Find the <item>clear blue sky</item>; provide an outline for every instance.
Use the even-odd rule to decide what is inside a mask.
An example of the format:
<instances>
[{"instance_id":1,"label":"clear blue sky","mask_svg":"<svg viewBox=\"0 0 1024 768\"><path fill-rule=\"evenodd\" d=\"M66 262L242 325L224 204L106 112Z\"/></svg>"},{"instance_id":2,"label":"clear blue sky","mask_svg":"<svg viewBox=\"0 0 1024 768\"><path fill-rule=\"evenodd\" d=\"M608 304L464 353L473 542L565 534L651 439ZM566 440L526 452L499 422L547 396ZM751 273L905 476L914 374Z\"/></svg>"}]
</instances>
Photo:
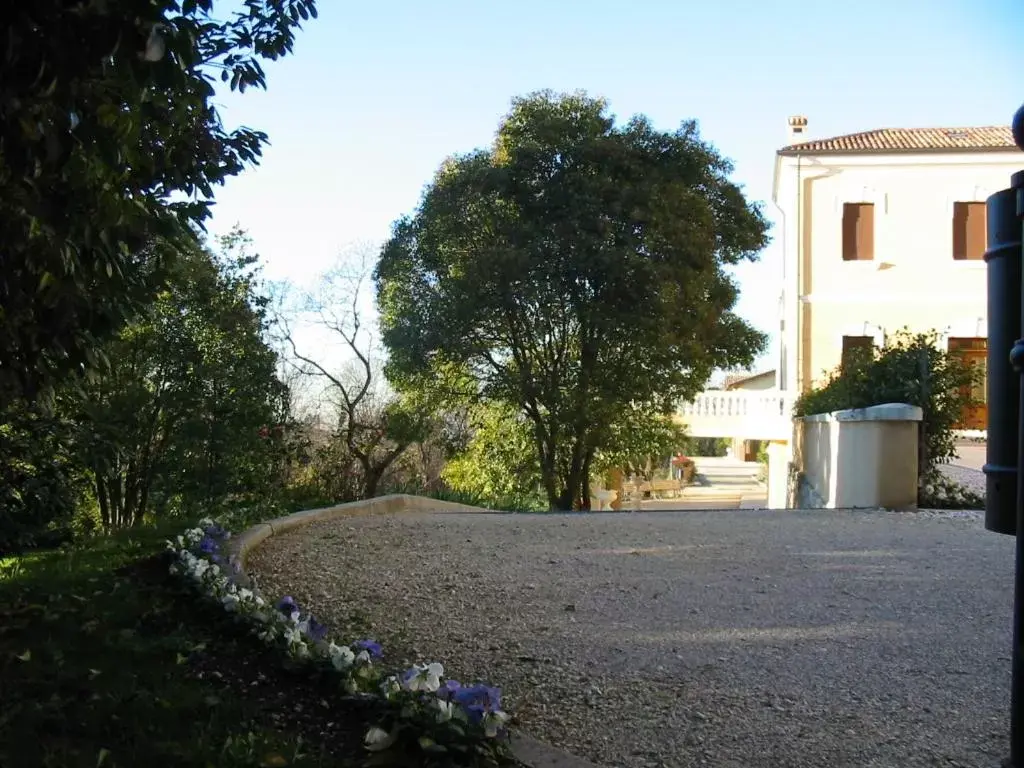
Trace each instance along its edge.
<instances>
[{"instance_id":1,"label":"clear blue sky","mask_svg":"<svg viewBox=\"0 0 1024 768\"><path fill-rule=\"evenodd\" d=\"M356 242L382 242L395 218L414 209L424 186L446 155L488 145L513 96L544 88L562 91L581 89L607 98L620 119L641 112L664 130L697 118L703 135L735 162L735 179L776 218L770 200L774 151L785 142L787 115L806 114L810 138L884 127L1005 125L1024 97L1024 0L864 0L854 3L801 0L521 0L515 3L460 0L381 0L361 3L319 0L320 18L301 31L293 57L268 65L269 91L222 96L224 122L260 128L272 138L261 165L232 180L219 192L211 232L224 232L237 222L250 232L272 278L305 282L332 265L339 251ZM779 250L770 245L758 264L740 269L741 314L764 331L775 331L780 269Z\"/></svg>"}]
</instances>

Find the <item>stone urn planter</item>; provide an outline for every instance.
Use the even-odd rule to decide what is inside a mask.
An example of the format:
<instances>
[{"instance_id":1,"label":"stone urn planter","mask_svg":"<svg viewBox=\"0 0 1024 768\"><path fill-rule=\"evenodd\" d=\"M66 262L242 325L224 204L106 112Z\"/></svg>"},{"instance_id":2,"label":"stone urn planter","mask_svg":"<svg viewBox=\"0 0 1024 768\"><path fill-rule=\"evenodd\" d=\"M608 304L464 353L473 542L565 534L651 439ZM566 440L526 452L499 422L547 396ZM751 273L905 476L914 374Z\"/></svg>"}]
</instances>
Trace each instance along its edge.
<instances>
[{"instance_id":1,"label":"stone urn planter","mask_svg":"<svg viewBox=\"0 0 1024 768\"><path fill-rule=\"evenodd\" d=\"M617 499L618 495L617 491L613 490L597 490L592 492L591 496L592 500L592 511L605 511L611 509L611 504Z\"/></svg>"}]
</instances>

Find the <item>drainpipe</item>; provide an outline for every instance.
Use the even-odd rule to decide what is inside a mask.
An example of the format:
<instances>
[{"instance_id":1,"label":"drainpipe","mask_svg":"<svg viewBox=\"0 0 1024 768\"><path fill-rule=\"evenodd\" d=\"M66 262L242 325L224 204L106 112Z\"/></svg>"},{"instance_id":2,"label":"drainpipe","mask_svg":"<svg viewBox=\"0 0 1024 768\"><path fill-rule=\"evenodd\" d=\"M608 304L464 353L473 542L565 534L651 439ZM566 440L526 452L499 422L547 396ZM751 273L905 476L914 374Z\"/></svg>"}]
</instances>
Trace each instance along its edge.
<instances>
[{"instance_id":1,"label":"drainpipe","mask_svg":"<svg viewBox=\"0 0 1024 768\"><path fill-rule=\"evenodd\" d=\"M795 376L795 392L798 397L802 392L803 379L802 360L802 327L803 323L801 274L803 266L803 247L804 235L802 225L802 155L797 154L796 179L797 188L796 197L797 214L796 219L796 268L795 272L796 292L796 318L795 329L796 333Z\"/></svg>"},{"instance_id":2,"label":"drainpipe","mask_svg":"<svg viewBox=\"0 0 1024 768\"><path fill-rule=\"evenodd\" d=\"M793 288L787 282L786 263L789 251L785 246L785 236L788 225L784 211L773 196L772 203L778 211L782 221L782 321L784 325L783 337L793 334L797 343L791 348L786 348L785 361L787 366L782 366L781 353L779 357L779 373L775 381L780 390L786 368L792 359L794 363L794 376L792 381L786 381L786 389L799 395L802 379L800 363L801 329L802 325L800 308L801 304L800 275L804 247L802 234L803 214L803 156L797 154L797 265ZM786 302L784 297L788 294L792 294L792 303L796 308L796 315L794 324L788 323L785 310Z\"/></svg>"},{"instance_id":3,"label":"drainpipe","mask_svg":"<svg viewBox=\"0 0 1024 768\"><path fill-rule=\"evenodd\" d=\"M781 334L778 367L775 384L778 390L783 391L782 385L785 379L786 367L788 360L786 338L788 331L786 320L786 262L787 250L785 246L786 242L786 213L773 196L773 204L780 214L783 247L782 274L782 292L780 296L780 306Z\"/></svg>"},{"instance_id":4,"label":"drainpipe","mask_svg":"<svg viewBox=\"0 0 1024 768\"><path fill-rule=\"evenodd\" d=\"M801 333L802 323L800 278L802 263L803 242L802 231L802 155L797 153L796 180L796 269L793 277L795 288L792 292L792 303L795 308L795 323L790 327L784 310L783 320L785 324L784 337L792 333L795 338L794 348L786 350L786 358L787 368L790 359L794 360L794 376L792 381L788 381L788 390L798 396L801 391L802 380L801 357ZM783 291L783 305L785 310L785 295L790 292L787 280L787 262L788 250L785 246L786 241L787 223L786 213L774 198L773 203L781 215L784 248L782 273ZM776 379L781 390L783 372L781 369ZM780 369L783 367L780 354Z\"/></svg>"}]
</instances>

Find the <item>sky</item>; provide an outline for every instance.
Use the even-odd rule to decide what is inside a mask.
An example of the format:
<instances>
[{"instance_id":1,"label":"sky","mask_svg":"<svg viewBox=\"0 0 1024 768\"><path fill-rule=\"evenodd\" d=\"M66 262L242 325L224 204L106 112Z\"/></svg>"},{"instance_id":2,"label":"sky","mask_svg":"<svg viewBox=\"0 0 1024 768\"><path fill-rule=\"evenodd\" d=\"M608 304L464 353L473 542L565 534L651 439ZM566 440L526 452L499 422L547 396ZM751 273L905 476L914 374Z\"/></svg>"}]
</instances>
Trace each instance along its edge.
<instances>
[{"instance_id":1,"label":"sky","mask_svg":"<svg viewBox=\"0 0 1024 768\"><path fill-rule=\"evenodd\" d=\"M779 214L770 201L774 152L786 143L788 115L806 115L808 139L879 128L1007 124L1024 97L1024 0L861 0L851 3L798 0L519 0L515 3L460 0L351 2L318 0L319 18L300 31L293 56L267 65L268 91L218 95L224 124L265 130L271 141L260 163L219 189L210 232L216 235L239 225L248 231L271 279L310 285L342 255L375 248L388 237L392 221L415 210L423 189L446 156L489 145L513 97L539 90L582 91L608 99L611 111L622 120L641 112L658 128L672 131L684 120L697 119L703 136L735 163L734 178L774 223ZM771 244L756 262L735 271L742 290L737 312L766 333L776 331L782 254ZM301 344L330 364L342 358L329 337L304 329ZM755 368L774 368L775 343Z\"/></svg>"}]
</instances>

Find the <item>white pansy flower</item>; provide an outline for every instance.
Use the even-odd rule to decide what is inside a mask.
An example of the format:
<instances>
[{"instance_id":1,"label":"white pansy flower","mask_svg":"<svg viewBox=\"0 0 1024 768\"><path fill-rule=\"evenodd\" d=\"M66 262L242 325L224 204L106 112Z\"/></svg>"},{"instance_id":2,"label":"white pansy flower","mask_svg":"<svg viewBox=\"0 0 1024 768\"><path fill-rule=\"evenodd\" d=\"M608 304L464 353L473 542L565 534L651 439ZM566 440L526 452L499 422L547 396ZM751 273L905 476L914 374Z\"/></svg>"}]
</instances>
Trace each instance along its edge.
<instances>
[{"instance_id":1,"label":"white pansy flower","mask_svg":"<svg viewBox=\"0 0 1024 768\"><path fill-rule=\"evenodd\" d=\"M440 699L433 699L433 705L438 711L436 716L439 723L447 722L452 719L454 706L451 702Z\"/></svg>"},{"instance_id":2,"label":"white pansy flower","mask_svg":"<svg viewBox=\"0 0 1024 768\"><path fill-rule=\"evenodd\" d=\"M212 518L208 517L204 517L199 521L198 526L203 529L207 529L215 526L215 522Z\"/></svg>"},{"instance_id":3,"label":"white pansy flower","mask_svg":"<svg viewBox=\"0 0 1024 768\"><path fill-rule=\"evenodd\" d=\"M222 599L222 603L225 609L229 612L235 612L238 608L239 604L239 600L237 596L233 594L227 594Z\"/></svg>"},{"instance_id":4,"label":"white pansy flower","mask_svg":"<svg viewBox=\"0 0 1024 768\"><path fill-rule=\"evenodd\" d=\"M381 751L391 746L395 741L398 736L394 732L390 733L381 728L375 726L370 728L365 736L364 743L366 747L369 751Z\"/></svg>"},{"instance_id":5,"label":"white pansy flower","mask_svg":"<svg viewBox=\"0 0 1024 768\"><path fill-rule=\"evenodd\" d=\"M349 647L345 646L338 646L332 641L328 647L328 654L332 664L337 670L342 671L350 667L354 662L356 657Z\"/></svg>"},{"instance_id":6,"label":"white pansy flower","mask_svg":"<svg viewBox=\"0 0 1024 768\"><path fill-rule=\"evenodd\" d=\"M434 662L429 664L417 665L410 669L405 679L406 690L415 691L436 692L440 686L440 679L443 674L443 666L439 663Z\"/></svg>"},{"instance_id":7,"label":"white pansy flower","mask_svg":"<svg viewBox=\"0 0 1024 768\"><path fill-rule=\"evenodd\" d=\"M482 722L485 731L485 735L489 738L493 738L497 736L498 732L504 725L508 721L509 717L505 712L498 710L484 713Z\"/></svg>"},{"instance_id":8,"label":"white pansy flower","mask_svg":"<svg viewBox=\"0 0 1024 768\"><path fill-rule=\"evenodd\" d=\"M359 663L364 664L371 664L371 657L370 653L366 650L362 650L355 656L355 660Z\"/></svg>"}]
</instances>

